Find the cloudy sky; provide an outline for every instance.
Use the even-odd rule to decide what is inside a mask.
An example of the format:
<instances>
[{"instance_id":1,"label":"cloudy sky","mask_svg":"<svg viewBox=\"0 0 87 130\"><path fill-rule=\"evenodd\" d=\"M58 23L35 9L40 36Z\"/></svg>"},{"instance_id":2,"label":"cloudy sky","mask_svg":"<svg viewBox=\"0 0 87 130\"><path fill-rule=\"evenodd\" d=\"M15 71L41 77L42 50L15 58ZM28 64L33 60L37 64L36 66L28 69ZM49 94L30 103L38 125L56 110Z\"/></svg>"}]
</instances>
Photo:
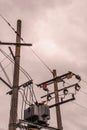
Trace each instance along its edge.
<instances>
[{"instance_id":1,"label":"cloudy sky","mask_svg":"<svg viewBox=\"0 0 87 130\"><path fill-rule=\"evenodd\" d=\"M87 81L87 68L86 70L87 63L86 58L87 60L87 51L86 53L87 47L87 0L27 0L23 1L19 0L0 0L0 14L2 15L10 22L12 26L16 29L16 23L18 19L22 19L22 36L27 43L32 43L34 51L41 57L44 61L52 70L56 68L58 75L60 75L67 72L67 71L71 71L78 74L86 81ZM69 103L62 106L61 107L61 111L63 122L63 124L64 130L87 130L87 108L86 110L87 104L86 106L87 100L87 95L83 93L79 92L77 96L76 97L76 102L82 106L75 105L77 104ZM37 57L33 54L31 49L27 47L22 47L21 52L21 66L25 68L28 73L30 74L36 84L49 79L52 78L52 75L43 64L39 61ZM0 83L0 119L0 130L7 130L8 126L9 119L10 101L10 97L6 95L6 93L9 89L1 82ZM0 41L6 42L15 42L16 37L14 33L1 17L0 18ZM6 70L11 81L12 81L13 67L11 63L5 70ZM87 92L87 84L81 81L82 91ZM7 46L0 46L0 48L4 50L9 54L9 51ZM2 62L2 66L6 67L9 63L7 59ZM20 81L21 83L25 81L23 75L24 77L24 75L20 73ZM56 120L54 123L52 119L51 120L50 122L55 128L56 124ZM4 56L0 53L0 62L3 60ZM0 76L1 76L6 79L6 78L1 70L0 72ZM42 90L37 90L37 88L36 87L37 93L36 91L37 96L39 91L43 94ZM54 108L52 112L54 113ZM14 50L13 46L12 49ZM81 107L84 106L83 108Z\"/></svg>"}]
</instances>

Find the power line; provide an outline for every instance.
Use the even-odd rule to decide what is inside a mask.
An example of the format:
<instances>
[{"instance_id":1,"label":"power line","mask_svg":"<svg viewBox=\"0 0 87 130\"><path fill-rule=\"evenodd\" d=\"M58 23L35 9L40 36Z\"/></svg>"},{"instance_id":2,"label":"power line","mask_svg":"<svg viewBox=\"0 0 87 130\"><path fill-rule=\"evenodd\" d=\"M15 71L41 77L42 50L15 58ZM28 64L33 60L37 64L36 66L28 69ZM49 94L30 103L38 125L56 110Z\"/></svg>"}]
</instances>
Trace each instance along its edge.
<instances>
[{"instance_id":1,"label":"power line","mask_svg":"<svg viewBox=\"0 0 87 130\"><path fill-rule=\"evenodd\" d=\"M7 58L6 57L4 58L0 61L0 63L4 62Z\"/></svg>"},{"instance_id":2,"label":"power line","mask_svg":"<svg viewBox=\"0 0 87 130\"><path fill-rule=\"evenodd\" d=\"M82 90L79 91L81 92L86 95L87 95L87 92L85 92ZM65 82L66 84L71 85L69 83Z\"/></svg>"},{"instance_id":3,"label":"power line","mask_svg":"<svg viewBox=\"0 0 87 130\"><path fill-rule=\"evenodd\" d=\"M52 74L53 72L47 64L41 59L39 55L37 55L37 53L32 49L34 48L31 48L33 53L34 53L34 54L42 63Z\"/></svg>"},{"instance_id":4,"label":"power line","mask_svg":"<svg viewBox=\"0 0 87 130\"><path fill-rule=\"evenodd\" d=\"M11 85L11 82L4 68L0 62L0 66L3 72L7 79L9 84Z\"/></svg>"},{"instance_id":5,"label":"power line","mask_svg":"<svg viewBox=\"0 0 87 130\"><path fill-rule=\"evenodd\" d=\"M4 69L8 67L11 63L11 62L7 64L4 68ZM4 71L2 70L1 68L0 72Z\"/></svg>"},{"instance_id":6,"label":"power line","mask_svg":"<svg viewBox=\"0 0 87 130\"><path fill-rule=\"evenodd\" d=\"M26 43L24 39L20 36L21 35L17 33L17 32L8 21L4 16L0 14L0 16L8 25L14 32L14 33L18 35L23 43ZM49 66L45 63L39 55L37 55L37 54L31 47L31 49L34 54L41 62L51 73L53 73Z\"/></svg>"},{"instance_id":7,"label":"power line","mask_svg":"<svg viewBox=\"0 0 87 130\"><path fill-rule=\"evenodd\" d=\"M85 92L81 90L79 91L81 92L86 95L87 95L87 92Z\"/></svg>"},{"instance_id":8,"label":"power line","mask_svg":"<svg viewBox=\"0 0 87 130\"><path fill-rule=\"evenodd\" d=\"M24 100L26 99L25 93L24 95L20 90L19 92L21 95L24 102L28 105L32 104L27 100ZM23 98L25 97L25 99Z\"/></svg>"},{"instance_id":9,"label":"power line","mask_svg":"<svg viewBox=\"0 0 87 130\"><path fill-rule=\"evenodd\" d=\"M18 35L22 41L22 42L26 43L22 37L21 38L20 34L17 33L17 32L7 20L7 19L0 14L1 17L8 25L14 32L14 33ZM43 64L51 73L53 73L51 69L49 67L40 57L40 55L39 57L33 49L32 50L32 51L34 54ZM27 73L30 79L31 78L29 74L25 71L26 75ZM33 92L35 99L36 99L34 91ZM22 71L24 73L23 71L25 70L23 68ZM19 66L18 65L18 67L19 67Z\"/></svg>"},{"instance_id":10,"label":"power line","mask_svg":"<svg viewBox=\"0 0 87 130\"><path fill-rule=\"evenodd\" d=\"M82 79L83 82L87 84L87 81L86 81Z\"/></svg>"},{"instance_id":11,"label":"power line","mask_svg":"<svg viewBox=\"0 0 87 130\"><path fill-rule=\"evenodd\" d=\"M32 79L28 73L20 66L16 63L16 64L20 71L21 70L27 78L29 81L31 79L32 81ZM4 51L1 49L0 48L1 53L5 56L13 63L14 63L14 61L9 55L4 52L6 51ZM36 102L37 100L33 89L31 92L31 88L29 88L30 90L31 95L32 93L32 97L34 95Z\"/></svg>"},{"instance_id":12,"label":"power line","mask_svg":"<svg viewBox=\"0 0 87 130\"><path fill-rule=\"evenodd\" d=\"M21 95L23 99L24 96L25 100L24 100L26 102L27 105L30 105L33 104L30 101L29 102L25 93L24 91L25 89L20 89L20 91L19 92L21 92ZM23 93L22 92L23 91ZM22 90L22 91L21 91ZM24 94L23 94L24 93Z\"/></svg>"},{"instance_id":13,"label":"power line","mask_svg":"<svg viewBox=\"0 0 87 130\"><path fill-rule=\"evenodd\" d=\"M15 33L16 34L21 37L19 38L24 42L23 38L22 38L12 26L7 20L7 19L0 14L0 16L8 25Z\"/></svg>"},{"instance_id":14,"label":"power line","mask_svg":"<svg viewBox=\"0 0 87 130\"><path fill-rule=\"evenodd\" d=\"M21 114L21 118L22 120L23 112L24 103L30 106L31 103L29 101L28 102L26 98L27 98L25 94L25 88L23 91L23 94L20 90L19 93L20 93L22 97L22 101Z\"/></svg>"},{"instance_id":15,"label":"power line","mask_svg":"<svg viewBox=\"0 0 87 130\"><path fill-rule=\"evenodd\" d=\"M24 39L20 36L14 28L3 15L0 14L0 16L8 25L14 32L15 33L19 36L22 41L22 42L26 43ZM51 69L50 70L49 66L47 66L47 64L39 57L41 56L38 56L36 52L31 48L33 53L35 54L35 55L43 64L51 73L53 73ZM87 81L86 81L82 79L82 81L86 83L87 85ZM1 61L2 62L6 59L8 58L6 58ZM67 84L68 84L68 83L67 82Z\"/></svg>"},{"instance_id":16,"label":"power line","mask_svg":"<svg viewBox=\"0 0 87 130\"><path fill-rule=\"evenodd\" d=\"M17 66L19 69L20 70L21 70L28 79L29 81L31 79L32 81L32 78L30 76L21 66L17 65ZM0 50L2 53L3 54L13 63L14 63L14 61L10 56L9 58L9 54L8 56L1 48ZM34 91L33 90L34 97L35 95ZM30 79L29 80L29 78L30 78ZM30 89L30 91L31 91L31 90ZM35 97L35 98L36 98L37 97Z\"/></svg>"},{"instance_id":17,"label":"power line","mask_svg":"<svg viewBox=\"0 0 87 130\"><path fill-rule=\"evenodd\" d=\"M34 97L36 102L37 102L37 99L33 88L33 84L31 85L30 86L32 90L32 93Z\"/></svg>"},{"instance_id":18,"label":"power line","mask_svg":"<svg viewBox=\"0 0 87 130\"><path fill-rule=\"evenodd\" d=\"M23 116L23 112L26 109L26 105L30 106L31 104L35 103L33 99L33 95L32 95L32 92L30 91L30 94L29 94L28 88L30 88L31 86L28 86L27 89L26 88L20 90L19 92L20 92L21 95L22 96L22 107L21 107L21 120ZM30 100L28 100L28 95L30 95L32 97L32 102ZM21 91L21 90L23 90ZM22 92L23 91L23 93ZM30 89L29 89L30 90Z\"/></svg>"},{"instance_id":19,"label":"power line","mask_svg":"<svg viewBox=\"0 0 87 130\"><path fill-rule=\"evenodd\" d=\"M86 81L83 79L80 80L87 84L87 81Z\"/></svg>"},{"instance_id":20,"label":"power line","mask_svg":"<svg viewBox=\"0 0 87 130\"><path fill-rule=\"evenodd\" d=\"M32 52L35 54L36 57L43 63L43 65L52 73L53 73L52 70L49 68L49 66L47 66L47 64L40 58L40 56L37 55L36 52L32 49ZM20 36L6 19L2 15L0 15L16 34ZM22 70L21 70L21 66L18 66L18 68L20 68L20 70L27 76L27 73L29 77L26 78L31 78L28 73L22 68ZM83 108L87 109L87 108L77 103L75 101L74 104L75 104ZM19 38L24 42L24 41L22 37ZM34 92L32 87L32 91L34 95ZM34 96L36 98L35 95ZM11 60L10 60L11 61ZM86 83L87 83L87 82ZM24 95L23 95L24 96ZM24 97L23 97L24 98Z\"/></svg>"},{"instance_id":21,"label":"power line","mask_svg":"<svg viewBox=\"0 0 87 130\"><path fill-rule=\"evenodd\" d=\"M17 66L24 74L29 80L32 79L30 75L20 66L16 63ZM6 52L1 49L0 48L1 53L6 57L14 64L14 60L7 54L6 53Z\"/></svg>"},{"instance_id":22,"label":"power line","mask_svg":"<svg viewBox=\"0 0 87 130\"><path fill-rule=\"evenodd\" d=\"M84 105L79 104L76 102L71 102L74 104L80 107L81 108L83 108L87 110L87 107L83 106Z\"/></svg>"}]
</instances>

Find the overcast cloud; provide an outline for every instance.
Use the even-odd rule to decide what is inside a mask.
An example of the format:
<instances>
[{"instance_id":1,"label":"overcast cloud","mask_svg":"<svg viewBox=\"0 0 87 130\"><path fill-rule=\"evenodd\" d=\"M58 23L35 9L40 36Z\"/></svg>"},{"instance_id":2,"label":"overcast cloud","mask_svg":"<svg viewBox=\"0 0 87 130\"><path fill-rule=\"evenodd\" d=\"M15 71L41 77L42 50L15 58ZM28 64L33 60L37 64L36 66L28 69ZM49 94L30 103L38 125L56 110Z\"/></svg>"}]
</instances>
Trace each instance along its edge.
<instances>
[{"instance_id":1,"label":"overcast cloud","mask_svg":"<svg viewBox=\"0 0 87 130\"><path fill-rule=\"evenodd\" d=\"M56 69L59 75L60 75L67 72L68 71L72 71L76 73L81 75L83 79L87 80L87 68L86 70L87 64L87 0L24 0L8 0L0 0L0 14L1 14L11 23L14 28L16 28L16 23L18 18L22 20L22 36L26 42L34 43L33 44L33 48L36 52L46 63L52 70ZM70 103L62 106L61 105L61 110L64 130L87 130L87 109L82 108L74 104ZM31 50L31 49L25 47L21 49L21 65L24 67L34 80L35 83L39 83L48 79L52 78L52 76L49 72L44 66L34 55ZM0 126L1 130L7 130L8 126L9 119L10 101L10 97L4 94L9 90L4 84L0 83L1 84L0 91ZM4 19L0 18L0 40L2 41L15 42L15 34L3 20ZM79 92L77 96L76 102L86 107L87 100L86 99L86 95L80 92ZM6 72L7 72L12 82L12 79L13 67L11 64L10 66L6 68ZM86 84L82 82L81 81L82 90L86 92L87 92ZM20 83L22 83L27 79L24 79L23 74L20 73ZM0 46L0 47L8 53L9 53L8 48L3 46ZM7 60L2 63L4 67L10 62ZM50 123L54 126L56 126L56 121L54 123L52 119L51 119ZM4 57L0 52L0 62ZM41 90L37 90L36 93L38 96L38 92L43 93ZM0 76L4 77L3 72L0 72ZM53 108L52 115L55 113ZM54 120L57 120L55 118L54 116ZM13 46L12 49L14 49Z\"/></svg>"}]
</instances>

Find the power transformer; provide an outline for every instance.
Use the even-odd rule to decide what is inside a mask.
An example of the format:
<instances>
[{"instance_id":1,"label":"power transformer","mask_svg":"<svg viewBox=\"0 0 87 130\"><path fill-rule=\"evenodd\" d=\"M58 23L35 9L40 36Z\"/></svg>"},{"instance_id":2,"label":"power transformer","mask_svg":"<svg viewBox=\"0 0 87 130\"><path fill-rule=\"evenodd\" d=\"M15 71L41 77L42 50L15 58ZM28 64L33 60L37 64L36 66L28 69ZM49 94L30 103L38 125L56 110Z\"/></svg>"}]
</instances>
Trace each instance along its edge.
<instances>
[{"instance_id":1,"label":"power transformer","mask_svg":"<svg viewBox=\"0 0 87 130\"><path fill-rule=\"evenodd\" d=\"M47 122L50 118L50 113L49 106L45 104L40 104L38 105L33 105L28 108L25 110L24 111L24 120L26 120L26 121L38 124L47 124Z\"/></svg>"}]
</instances>

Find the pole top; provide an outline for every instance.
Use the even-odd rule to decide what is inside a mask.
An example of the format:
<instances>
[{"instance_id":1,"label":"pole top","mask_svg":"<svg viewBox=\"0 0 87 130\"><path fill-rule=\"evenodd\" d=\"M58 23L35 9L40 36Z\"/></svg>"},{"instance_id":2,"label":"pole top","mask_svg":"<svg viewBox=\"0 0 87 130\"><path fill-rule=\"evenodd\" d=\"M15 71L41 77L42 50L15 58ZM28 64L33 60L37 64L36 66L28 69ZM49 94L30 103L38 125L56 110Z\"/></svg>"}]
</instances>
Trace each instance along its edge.
<instances>
[{"instance_id":1,"label":"pole top","mask_svg":"<svg viewBox=\"0 0 87 130\"><path fill-rule=\"evenodd\" d=\"M21 22L21 19L18 19L17 22Z\"/></svg>"}]
</instances>

